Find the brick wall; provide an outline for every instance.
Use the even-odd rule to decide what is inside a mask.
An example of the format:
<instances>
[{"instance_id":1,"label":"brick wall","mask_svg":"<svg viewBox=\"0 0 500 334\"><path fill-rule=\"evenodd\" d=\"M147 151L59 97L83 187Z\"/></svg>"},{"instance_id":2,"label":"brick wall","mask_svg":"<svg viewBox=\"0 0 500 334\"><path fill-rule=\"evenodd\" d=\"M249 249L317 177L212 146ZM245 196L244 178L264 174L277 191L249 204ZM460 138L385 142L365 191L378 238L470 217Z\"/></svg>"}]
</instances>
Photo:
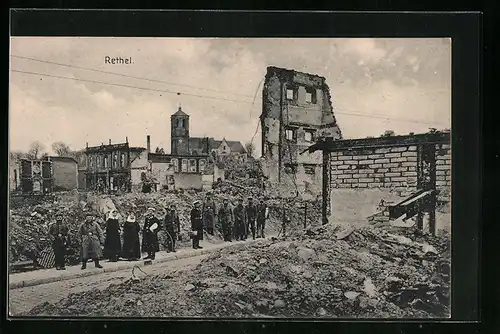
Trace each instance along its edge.
<instances>
[{"instance_id":1,"label":"brick wall","mask_svg":"<svg viewBox=\"0 0 500 334\"><path fill-rule=\"evenodd\" d=\"M71 160L65 161L58 161L52 161L54 184L55 189L62 189L69 190L76 189L78 185L78 171L76 162Z\"/></svg>"},{"instance_id":2,"label":"brick wall","mask_svg":"<svg viewBox=\"0 0 500 334\"><path fill-rule=\"evenodd\" d=\"M390 188L410 191L415 191L417 187L417 168L418 160L417 145L408 144L395 144L389 147L376 148L364 147L360 149L348 149L331 152L331 188ZM436 186L441 195L449 197L451 182L451 156L449 144L436 144Z\"/></svg>"}]
</instances>

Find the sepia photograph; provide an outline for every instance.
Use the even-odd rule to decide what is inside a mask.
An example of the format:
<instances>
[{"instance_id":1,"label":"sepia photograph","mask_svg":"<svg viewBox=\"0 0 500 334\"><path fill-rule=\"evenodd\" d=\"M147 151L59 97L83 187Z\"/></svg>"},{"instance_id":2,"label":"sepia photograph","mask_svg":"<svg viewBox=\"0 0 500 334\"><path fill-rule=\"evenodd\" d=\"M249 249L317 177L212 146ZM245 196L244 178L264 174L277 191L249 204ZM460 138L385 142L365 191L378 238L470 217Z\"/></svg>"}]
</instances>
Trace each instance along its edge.
<instances>
[{"instance_id":1,"label":"sepia photograph","mask_svg":"<svg viewBox=\"0 0 500 334\"><path fill-rule=\"evenodd\" d=\"M73 317L267 319L280 318L355 319L448 319L451 315L451 68L452 40L448 38L201 38L125 37L10 37L9 105L8 310L10 317Z\"/></svg>"}]
</instances>

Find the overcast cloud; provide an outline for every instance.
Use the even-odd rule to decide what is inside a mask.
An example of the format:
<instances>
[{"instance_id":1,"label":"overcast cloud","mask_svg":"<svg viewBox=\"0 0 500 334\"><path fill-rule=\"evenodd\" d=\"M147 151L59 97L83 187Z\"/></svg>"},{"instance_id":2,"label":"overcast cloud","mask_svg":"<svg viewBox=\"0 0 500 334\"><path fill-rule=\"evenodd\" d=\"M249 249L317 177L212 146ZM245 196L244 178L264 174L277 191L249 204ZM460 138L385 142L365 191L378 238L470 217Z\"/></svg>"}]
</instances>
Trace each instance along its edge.
<instances>
[{"instance_id":1,"label":"overcast cloud","mask_svg":"<svg viewBox=\"0 0 500 334\"><path fill-rule=\"evenodd\" d=\"M138 77L169 82L170 84L135 79L12 57L10 69L78 79L70 80L11 72L10 83L10 150L27 150L31 142L39 139L50 152L52 142L63 141L75 149L84 148L87 141L92 146L107 142L109 138L114 142L124 142L127 136L133 146L145 146L146 135L150 134L153 148L158 146L170 151L170 115L175 112L179 103L191 117L191 136L207 136L249 142L255 132L262 106L262 82L267 66L283 67L325 76L330 87L337 120L345 138L377 136L389 129L401 134L425 132L432 127L440 129L451 127L451 41L447 39L195 39L151 38L19 38L11 38L11 55L123 74ZM104 63L105 56L132 57L133 65L112 65ZM82 81L98 81L141 88L120 87ZM260 154L260 129L254 140Z\"/></svg>"}]
</instances>

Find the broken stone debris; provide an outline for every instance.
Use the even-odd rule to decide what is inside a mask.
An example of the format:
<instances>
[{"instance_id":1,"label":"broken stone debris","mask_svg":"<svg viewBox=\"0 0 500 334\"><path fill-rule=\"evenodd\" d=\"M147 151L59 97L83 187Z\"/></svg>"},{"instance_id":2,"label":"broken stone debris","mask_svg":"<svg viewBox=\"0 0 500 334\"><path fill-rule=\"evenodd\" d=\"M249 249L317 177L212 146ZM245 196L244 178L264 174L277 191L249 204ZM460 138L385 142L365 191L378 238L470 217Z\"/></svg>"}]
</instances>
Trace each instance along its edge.
<instances>
[{"instance_id":1,"label":"broken stone debris","mask_svg":"<svg viewBox=\"0 0 500 334\"><path fill-rule=\"evenodd\" d=\"M54 305L43 305L32 310L30 315L69 315L68 305L72 303L71 315L86 315L105 314L109 316L129 316L136 313L133 307L125 304L123 297L132 294L136 296L151 295L149 299L142 298L144 309L150 310L149 316L187 316L201 314L208 316L270 317L319 316L338 317L449 317L449 241L440 237L419 235L406 229L364 227L355 229L349 236L342 240L336 240L334 236L338 231L338 226L328 224L311 229L307 234L302 230L292 235L293 241L265 239L260 245L250 245L237 250L221 249L202 260L201 265L181 274L172 273L173 278L168 281L147 277L134 285L126 283L116 285L96 294L84 293L78 294L78 298L64 299ZM424 265L425 255L421 244L430 244L438 251L437 260ZM310 261L312 254L325 254L321 261ZM180 295L185 304L170 302ZM227 270L238 272L238 275L228 275ZM263 253L268 262L260 264ZM401 235L411 240L391 237ZM195 286L198 293L185 293L193 290ZM403 240L403 242L387 242L390 240ZM109 296L116 297L113 302L109 301Z\"/></svg>"}]
</instances>

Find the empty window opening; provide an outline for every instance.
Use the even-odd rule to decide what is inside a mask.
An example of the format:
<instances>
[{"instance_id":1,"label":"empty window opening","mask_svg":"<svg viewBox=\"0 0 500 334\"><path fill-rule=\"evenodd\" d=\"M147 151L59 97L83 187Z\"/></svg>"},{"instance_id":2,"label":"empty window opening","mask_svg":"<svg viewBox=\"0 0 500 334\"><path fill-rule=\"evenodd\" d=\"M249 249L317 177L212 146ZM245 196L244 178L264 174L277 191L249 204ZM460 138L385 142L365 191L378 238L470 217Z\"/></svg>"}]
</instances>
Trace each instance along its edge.
<instances>
[{"instance_id":1,"label":"empty window opening","mask_svg":"<svg viewBox=\"0 0 500 334\"><path fill-rule=\"evenodd\" d=\"M287 100L293 100L294 98L294 90L292 88L288 88L286 91L286 96Z\"/></svg>"},{"instance_id":2,"label":"empty window opening","mask_svg":"<svg viewBox=\"0 0 500 334\"><path fill-rule=\"evenodd\" d=\"M286 129L286 139L291 141L295 139L295 130L293 129Z\"/></svg>"},{"instance_id":3,"label":"empty window opening","mask_svg":"<svg viewBox=\"0 0 500 334\"><path fill-rule=\"evenodd\" d=\"M285 163L284 166L284 172L287 174L295 174L297 171L297 164L293 163Z\"/></svg>"},{"instance_id":4,"label":"empty window opening","mask_svg":"<svg viewBox=\"0 0 500 334\"><path fill-rule=\"evenodd\" d=\"M179 164L177 159L172 159L171 161L174 168L174 172L178 173L179 171Z\"/></svg>"},{"instance_id":5,"label":"empty window opening","mask_svg":"<svg viewBox=\"0 0 500 334\"><path fill-rule=\"evenodd\" d=\"M314 140L314 131L306 130L305 131L304 138L306 142L313 142Z\"/></svg>"},{"instance_id":6,"label":"empty window opening","mask_svg":"<svg viewBox=\"0 0 500 334\"><path fill-rule=\"evenodd\" d=\"M196 161L195 159L191 159L190 162L189 171L192 173L196 173L196 169L197 165L196 166Z\"/></svg>"},{"instance_id":7,"label":"empty window opening","mask_svg":"<svg viewBox=\"0 0 500 334\"><path fill-rule=\"evenodd\" d=\"M316 90L313 88L306 88L306 96L305 94L306 103L316 104Z\"/></svg>"},{"instance_id":8,"label":"empty window opening","mask_svg":"<svg viewBox=\"0 0 500 334\"><path fill-rule=\"evenodd\" d=\"M188 170L188 163L187 159L182 159L182 172L187 172Z\"/></svg>"},{"instance_id":9,"label":"empty window opening","mask_svg":"<svg viewBox=\"0 0 500 334\"><path fill-rule=\"evenodd\" d=\"M202 172L205 170L206 162L206 160L202 159L200 159L199 164L199 171Z\"/></svg>"}]
</instances>

